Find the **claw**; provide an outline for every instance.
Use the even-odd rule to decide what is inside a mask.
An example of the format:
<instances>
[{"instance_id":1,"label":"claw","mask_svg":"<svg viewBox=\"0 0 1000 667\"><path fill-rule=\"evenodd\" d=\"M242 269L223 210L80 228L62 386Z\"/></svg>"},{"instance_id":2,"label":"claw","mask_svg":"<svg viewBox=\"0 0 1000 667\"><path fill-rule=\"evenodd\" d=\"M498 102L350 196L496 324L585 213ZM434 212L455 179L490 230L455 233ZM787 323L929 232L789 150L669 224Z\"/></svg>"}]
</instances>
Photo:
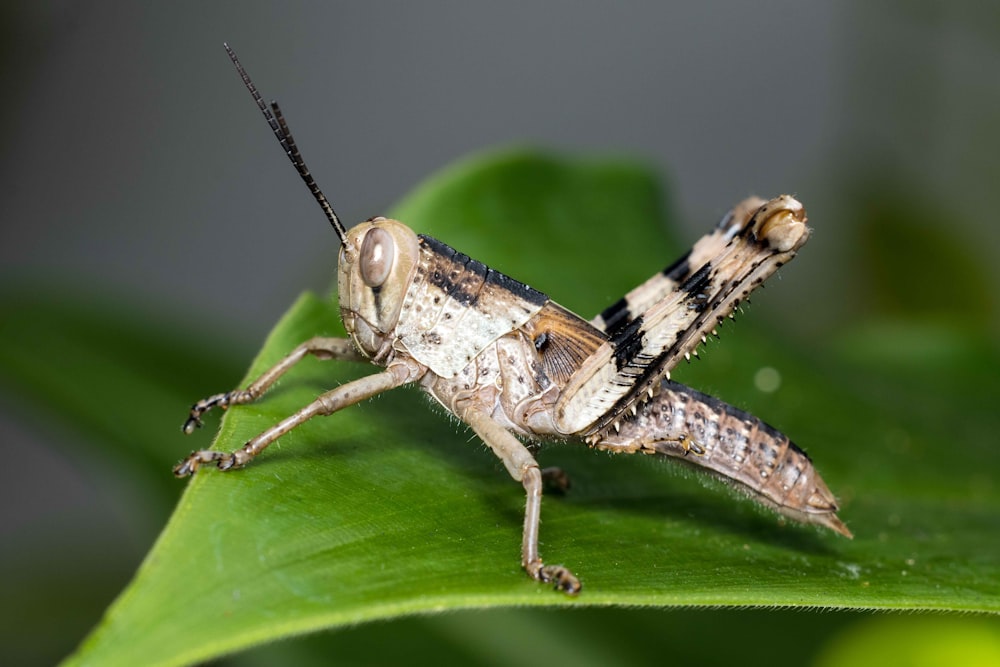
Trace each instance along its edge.
<instances>
[{"instance_id":1,"label":"claw","mask_svg":"<svg viewBox=\"0 0 1000 667\"><path fill-rule=\"evenodd\" d=\"M572 596L578 595L582 588L582 586L577 578L566 568L560 565L553 566L544 566L541 570L541 580L550 583L554 583L554 589Z\"/></svg>"},{"instance_id":2,"label":"claw","mask_svg":"<svg viewBox=\"0 0 1000 667\"><path fill-rule=\"evenodd\" d=\"M561 494L565 494L571 486L570 479L568 475L560 468L556 467L548 467L541 470L544 484L552 491Z\"/></svg>"},{"instance_id":3,"label":"claw","mask_svg":"<svg viewBox=\"0 0 1000 667\"><path fill-rule=\"evenodd\" d=\"M204 464L215 463L219 470L224 471L228 470L234 467L236 463L236 458L233 453L217 451L202 450L193 452L186 458L173 468L173 474L178 478L189 476L195 473Z\"/></svg>"},{"instance_id":4,"label":"claw","mask_svg":"<svg viewBox=\"0 0 1000 667\"><path fill-rule=\"evenodd\" d=\"M173 467L173 473L176 477L181 478L189 476L193 474L197 470L198 464L194 459L197 453L192 451L191 455Z\"/></svg>"},{"instance_id":5,"label":"claw","mask_svg":"<svg viewBox=\"0 0 1000 667\"><path fill-rule=\"evenodd\" d=\"M221 394L217 394L201 400L196 403L191 407L189 415L182 428L184 433L190 435L197 428L202 427L203 423L201 418L204 413L215 407L225 410L231 405L239 402L236 392L228 392Z\"/></svg>"},{"instance_id":6,"label":"claw","mask_svg":"<svg viewBox=\"0 0 1000 667\"><path fill-rule=\"evenodd\" d=\"M186 420L182 427L183 434L189 435L193 433L196 428L202 428L203 423L199 416L192 415Z\"/></svg>"},{"instance_id":7,"label":"claw","mask_svg":"<svg viewBox=\"0 0 1000 667\"><path fill-rule=\"evenodd\" d=\"M582 586L580 582L569 569L561 565L545 565L539 560L529 564L525 568L531 577L543 583L553 583L555 590L574 596L580 593Z\"/></svg>"}]
</instances>

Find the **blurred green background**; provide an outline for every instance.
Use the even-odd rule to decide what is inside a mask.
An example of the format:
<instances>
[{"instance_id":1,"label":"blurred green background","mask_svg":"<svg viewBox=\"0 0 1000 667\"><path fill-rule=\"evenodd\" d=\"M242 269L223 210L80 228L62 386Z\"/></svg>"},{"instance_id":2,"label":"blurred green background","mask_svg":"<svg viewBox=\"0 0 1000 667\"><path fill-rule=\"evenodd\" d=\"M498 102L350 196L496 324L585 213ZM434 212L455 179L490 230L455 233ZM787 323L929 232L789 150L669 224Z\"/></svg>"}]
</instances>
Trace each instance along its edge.
<instances>
[{"instance_id":1,"label":"blurred green background","mask_svg":"<svg viewBox=\"0 0 1000 667\"><path fill-rule=\"evenodd\" d=\"M872 373L907 373L893 359L924 358L948 379L955 364L969 365L969 348L946 343L972 335L995 360L1000 226L995 224L1000 143L1000 8L985 2L792 3L704 3L694 7L507 3L493 7L448 3L339 5L238 3L92 6L47 2L4 4L0 69L8 96L0 155L0 330L5 346L0 373L0 443L6 463L0 484L2 664L50 664L74 648L133 574L181 492L167 469L188 447L176 426L192 399L233 384L281 312L304 287L323 291L334 273L330 235L247 99L219 44L230 40L265 94L280 99L304 154L346 221L381 213L428 174L462 155L496 145L531 143L578 154L631 154L660 167L673 214L685 224L672 235L691 241L739 198L790 191L806 203L816 235L775 298L760 298L748 316L804 346L867 340ZM508 610L398 620L280 644L229 659L232 664L315 664L456 659L475 664L651 662L839 664L886 661L870 647L891 644L910 664L973 647L963 664L997 656L997 622L986 618L763 611L601 609L580 611ZM990 410L998 394L996 380L980 378L981 386L942 384L939 391L970 396L970 411ZM982 487L969 492L996 508L995 470L984 470ZM961 439L942 443L942 456L962 457ZM942 423L965 435L960 414L941 414ZM891 332L934 331L933 337L895 335ZM914 373L914 382L935 382L933 374ZM51 363L29 363L41 350ZM875 380L858 392L878 392Z\"/></svg>"}]
</instances>

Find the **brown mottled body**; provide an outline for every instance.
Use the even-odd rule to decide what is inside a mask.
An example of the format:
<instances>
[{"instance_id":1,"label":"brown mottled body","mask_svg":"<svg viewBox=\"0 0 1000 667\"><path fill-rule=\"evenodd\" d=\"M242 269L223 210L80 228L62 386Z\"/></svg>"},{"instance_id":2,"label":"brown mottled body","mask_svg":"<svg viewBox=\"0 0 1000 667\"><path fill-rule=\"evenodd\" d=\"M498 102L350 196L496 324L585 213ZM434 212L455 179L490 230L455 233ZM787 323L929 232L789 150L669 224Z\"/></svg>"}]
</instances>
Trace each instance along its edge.
<instances>
[{"instance_id":1,"label":"brown mottled body","mask_svg":"<svg viewBox=\"0 0 1000 667\"><path fill-rule=\"evenodd\" d=\"M553 418L555 406L567 381L581 365L587 351L595 349L607 339L603 334L566 309L550 300L527 323L499 338L452 378L429 374L422 381L423 388L452 413L460 415L472 406L490 415L493 420L520 436L532 439L566 439L566 435L557 430Z\"/></svg>"},{"instance_id":2,"label":"brown mottled body","mask_svg":"<svg viewBox=\"0 0 1000 667\"><path fill-rule=\"evenodd\" d=\"M715 474L759 502L795 520L822 525L847 536L851 534L836 515L837 501L816 471L809 457L783 434L752 415L678 383L660 379L651 399L645 389L635 413L618 420L618 428L605 428L587 440L596 448L621 453L641 452L676 457ZM427 373L421 385L450 412L460 416L472 406L488 414L492 420L522 437L548 439L568 439L555 425L553 412L568 382L591 356L609 341L608 336L550 299L522 326L497 339L452 378ZM438 255L431 264L440 272L461 276L461 266ZM511 290L491 295L504 303L501 310L517 303L516 312L528 309ZM445 313L450 305L444 290L429 289L430 300ZM447 335L462 336L456 329Z\"/></svg>"},{"instance_id":3,"label":"brown mottled body","mask_svg":"<svg viewBox=\"0 0 1000 667\"><path fill-rule=\"evenodd\" d=\"M657 397L644 405L634 418L623 421L619 430L604 434L595 446L599 449L625 453L639 452L674 457L713 473L759 502L795 520L824 526L850 538L850 532L836 515L838 508L835 498L819 475L807 454L782 433L752 415L718 400L672 381L665 381Z\"/></svg>"},{"instance_id":4,"label":"brown mottled body","mask_svg":"<svg viewBox=\"0 0 1000 667\"><path fill-rule=\"evenodd\" d=\"M208 463L224 471L246 465L276 439L313 417L326 415L403 384L417 384L476 432L526 491L521 563L529 575L572 595L580 591L580 581L564 566L544 564L537 550L543 477L567 484L560 470L542 470L522 440L572 440L620 453L642 452L677 457L728 480L758 501L794 519L820 525L850 537L850 533L836 515L837 503L805 454L784 435L745 412L669 380L669 372L681 359L689 358L739 302L793 256L809 237L803 205L787 194L768 201L752 198L740 203L688 253L588 322L549 299L546 295L392 219L373 218L346 231L309 174L276 104L267 107L231 51L231 58L285 150L341 238L338 275L340 311L349 339L314 338L304 343L245 388L212 396L193 405L183 431L192 432L206 410L253 402L304 356L349 361L368 361L384 370L332 389L233 452L195 451L173 469L178 477L192 474Z\"/></svg>"}]
</instances>

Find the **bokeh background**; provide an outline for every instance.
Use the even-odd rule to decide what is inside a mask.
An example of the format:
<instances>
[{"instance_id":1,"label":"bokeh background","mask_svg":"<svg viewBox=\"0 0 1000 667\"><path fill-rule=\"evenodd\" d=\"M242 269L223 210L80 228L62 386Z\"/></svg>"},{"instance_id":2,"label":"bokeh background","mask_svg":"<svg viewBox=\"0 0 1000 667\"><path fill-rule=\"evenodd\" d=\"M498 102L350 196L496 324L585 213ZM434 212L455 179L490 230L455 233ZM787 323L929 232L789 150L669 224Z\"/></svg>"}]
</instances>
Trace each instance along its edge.
<instances>
[{"instance_id":1,"label":"bokeh background","mask_svg":"<svg viewBox=\"0 0 1000 667\"><path fill-rule=\"evenodd\" d=\"M221 49L224 40L234 47L265 96L279 100L311 169L347 224L381 213L432 172L469 153L510 145L535 145L575 155L631 155L657 167L685 239L693 240L741 197L793 192L806 204L815 235L779 302L764 302L754 317L770 318L802 337L827 335L864 318L905 316L945 322L957 320L997 333L1000 237L997 214L1000 162L1000 5L988 2L722 2L698 3L621 2L121 3L9 2L0 7L0 72L7 101L0 113L0 286L7 293L80 297L80 307L127 308L205 335L206 347L230 345L230 358L247 360L276 319L302 289L326 290L334 274L336 245L325 221L283 157ZM87 437L31 403L10 384L0 387L0 567L0 600L10 656L43 665L71 651L128 579L168 514L171 505L98 457ZM703 612L645 612L642 623L673 626L693 617L701 627L788 625L810 634L816 656L843 632L865 632L867 616ZM354 630L356 646L390 632L402 637L435 633L454 646L483 624L525 633L535 612L397 622ZM58 588L36 597L34 609L8 593L15 584ZM291 648L302 662L312 649L307 641ZM479 661L494 648L461 648ZM16 636L30 648L9 649Z\"/></svg>"}]
</instances>

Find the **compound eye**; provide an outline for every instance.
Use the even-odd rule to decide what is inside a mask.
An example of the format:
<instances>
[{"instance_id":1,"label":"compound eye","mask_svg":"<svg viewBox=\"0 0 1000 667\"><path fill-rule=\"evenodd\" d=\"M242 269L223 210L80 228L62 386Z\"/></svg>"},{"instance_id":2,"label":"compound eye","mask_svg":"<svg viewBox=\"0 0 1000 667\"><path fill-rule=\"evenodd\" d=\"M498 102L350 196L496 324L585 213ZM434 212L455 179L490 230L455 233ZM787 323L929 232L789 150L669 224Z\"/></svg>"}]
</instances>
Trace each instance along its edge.
<instances>
[{"instance_id":1,"label":"compound eye","mask_svg":"<svg viewBox=\"0 0 1000 667\"><path fill-rule=\"evenodd\" d=\"M394 242L390 234L382 228L376 227L367 232L361 246L360 259L360 270L361 276L366 285L372 288L380 287L387 280L393 265L395 254Z\"/></svg>"}]
</instances>

